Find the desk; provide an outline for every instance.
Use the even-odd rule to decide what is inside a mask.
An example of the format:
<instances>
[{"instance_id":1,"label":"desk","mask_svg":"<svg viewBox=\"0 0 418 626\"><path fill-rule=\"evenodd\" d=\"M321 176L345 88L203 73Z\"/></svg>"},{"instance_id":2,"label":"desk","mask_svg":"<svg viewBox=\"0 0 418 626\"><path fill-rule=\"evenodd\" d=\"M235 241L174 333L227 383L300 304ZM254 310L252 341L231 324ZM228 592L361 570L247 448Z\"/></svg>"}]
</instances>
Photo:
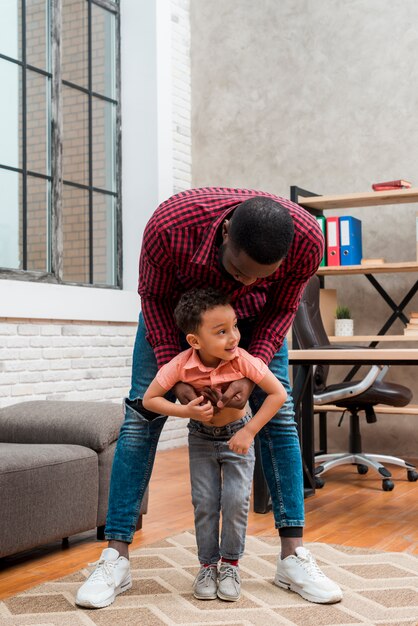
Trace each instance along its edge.
<instances>
[{"instance_id":1,"label":"desk","mask_svg":"<svg viewBox=\"0 0 418 626\"><path fill-rule=\"evenodd\" d=\"M289 364L298 366L296 376L293 382L293 393L296 417L301 443L304 477L305 496L313 495L315 491L314 470L314 420L313 397L313 366L319 363L325 363L329 365L418 365L418 348L384 349L357 348L355 349L327 350L328 349L294 350L289 350Z\"/></svg>"}]
</instances>

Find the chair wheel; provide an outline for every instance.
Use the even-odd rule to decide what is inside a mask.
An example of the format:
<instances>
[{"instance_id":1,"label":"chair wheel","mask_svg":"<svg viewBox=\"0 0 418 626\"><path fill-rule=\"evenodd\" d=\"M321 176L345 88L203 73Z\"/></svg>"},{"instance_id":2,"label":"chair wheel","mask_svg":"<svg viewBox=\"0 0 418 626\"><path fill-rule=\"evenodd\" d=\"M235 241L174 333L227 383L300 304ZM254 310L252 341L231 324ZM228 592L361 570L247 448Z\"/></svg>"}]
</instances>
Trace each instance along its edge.
<instances>
[{"instance_id":1,"label":"chair wheel","mask_svg":"<svg viewBox=\"0 0 418 626\"><path fill-rule=\"evenodd\" d=\"M416 482L418 479L418 472L414 470L409 470L407 473L408 481L411 482Z\"/></svg>"},{"instance_id":2,"label":"chair wheel","mask_svg":"<svg viewBox=\"0 0 418 626\"><path fill-rule=\"evenodd\" d=\"M391 480L387 479L384 479L382 482L382 489L385 491L391 491L393 490L395 485L394 484Z\"/></svg>"},{"instance_id":3,"label":"chair wheel","mask_svg":"<svg viewBox=\"0 0 418 626\"><path fill-rule=\"evenodd\" d=\"M362 475L367 474L368 470L369 470L368 466L367 466L363 464L357 464L357 469L358 473Z\"/></svg>"},{"instance_id":4,"label":"chair wheel","mask_svg":"<svg viewBox=\"0 0 418 626\"><path fill-rule=\"evenodd\" d=\"M324 480L317 476L315 478L315 487L318 489L322 489L325 483Z\"/></svg>"}]
</instances>

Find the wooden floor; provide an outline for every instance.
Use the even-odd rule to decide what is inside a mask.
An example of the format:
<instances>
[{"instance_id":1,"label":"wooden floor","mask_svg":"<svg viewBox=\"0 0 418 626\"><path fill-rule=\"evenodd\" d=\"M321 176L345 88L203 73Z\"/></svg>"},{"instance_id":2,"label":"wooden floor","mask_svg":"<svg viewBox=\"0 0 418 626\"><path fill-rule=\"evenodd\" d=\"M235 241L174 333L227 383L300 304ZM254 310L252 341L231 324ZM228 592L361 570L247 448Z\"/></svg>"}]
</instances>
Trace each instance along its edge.
<instances>
[{"instance_id":1,"label":"wooden floor","mask_svg":"<svg viewBox=\"0 0 418 626\"><path fill-rule=\"evenodd\" d=\"M365 476L359 476L354 467L344 466L333 469L327 476L325 487L305 501L306 511L305 540L374 548L385 551L404 551L418 555L418 483L409 483L406 478L406 472L399 469L393 471L396 485L393 492L382 492L381 482L372 471ZM193 527L193 520L188 473L187 448L158 452L150 489L149 511L144 518L143 530L137 532L133 544L134 548L151 543L161 538ZM16 556L0 560L0 599L36 585L71 573L98 559L105 543L96 541L95 532L91 531L71 538L68 547L62 547L60 542ZM261 515L250 512L248 534L276 536L272 514Z\"/></svg>"}]
</instances>

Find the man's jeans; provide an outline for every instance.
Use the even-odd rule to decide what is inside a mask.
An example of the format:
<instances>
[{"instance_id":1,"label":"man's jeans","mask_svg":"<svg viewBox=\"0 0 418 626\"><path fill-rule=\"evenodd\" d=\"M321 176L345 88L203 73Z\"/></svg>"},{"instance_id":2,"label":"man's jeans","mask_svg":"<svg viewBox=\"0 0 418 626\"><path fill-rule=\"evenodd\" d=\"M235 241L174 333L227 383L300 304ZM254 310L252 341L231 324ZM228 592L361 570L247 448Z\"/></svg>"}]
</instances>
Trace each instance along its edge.
<instances>
[{"instance_id":1,"label":"man's jeans","mask_svg":"<svg viewBox=\"0 0 418 626\"><path fill-rule=\"evenodd\" d=\"M106 539L112 539L130 543L133 537L142 499L149 481L153 466L158 440L167 417L158 415L151 420L145 412L143 416L135 407L135 400L141 399L158 370L154 353L145 337L146 331L143 319L140 315L133 355L132 382L129 398L125 402L125 420L120 432L113 463L105 535ZM294 417L294 412L288 373L288 359L287 342L272 359L269 368L282 383L288 394L286 402L278 412L259 433L262 463L271 496L276 528L304 525L303 479L300 449ZM265 394L257 385L249 399L251 411L255 412L263 402ZM246 349L250 340L249 334L240 328L242 335L240 345ZM173 399L173 395L167 394L168 399Z\"/></svg>"},{"instance_id":2,"label":"man's jeans","mask_svg":"<svg viewBox=\"0 0 418 626\"><path fill-rule=\"evenodd\" d=\"M198 550L198 557L201 564L217 564L221 556L233 560L239 560L244 553L246 531L255 458L254 442L246 455L238 454L229 449L228 442L235 432L241 429L252 417L247 416L221 427L210 426L194 420L189 421L189 451L192 498L194 510L196 538ZM221 541L219 545L220 515L222 511Z\"/></svg>"}]
</instances>

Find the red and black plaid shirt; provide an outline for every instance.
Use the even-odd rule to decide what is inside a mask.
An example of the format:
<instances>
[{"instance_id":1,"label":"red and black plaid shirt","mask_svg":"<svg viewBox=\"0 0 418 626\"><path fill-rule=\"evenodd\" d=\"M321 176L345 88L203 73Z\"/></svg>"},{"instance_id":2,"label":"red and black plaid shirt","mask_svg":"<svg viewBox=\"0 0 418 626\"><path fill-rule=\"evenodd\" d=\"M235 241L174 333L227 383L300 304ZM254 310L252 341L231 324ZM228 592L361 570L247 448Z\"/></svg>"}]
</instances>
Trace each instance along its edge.
<instances>
[{"instance_id":1,"label":"red and black plaid shirt","mask_svg":"<svg viewBox=\"0 0 418 626\"><path fill-rule=\"evenodd\" d=\"M179 332L174 321L173 310L181 294L192 288L212 286L230 294L232 303L239 319L254 318L254 330L248 352L268 363L281 345L293 320L305 284L316 271L323 256L324 243L322 234L317 222L307 211L286 199L259 191L222 188L189 189L170 198L158 207L145 228L139 267L139 282L138 291L141 297L142 309L148 333L147 338L154 350L159 368L180 352ZM229 277L221 270L219 260L219 233L224 220L238 204L254 196L267 196L287 207L293 219L295 231L293 242L287 255L276 272L268 277L259 279L253 284L246 286Z\"/></svg>"}]
</instances>

